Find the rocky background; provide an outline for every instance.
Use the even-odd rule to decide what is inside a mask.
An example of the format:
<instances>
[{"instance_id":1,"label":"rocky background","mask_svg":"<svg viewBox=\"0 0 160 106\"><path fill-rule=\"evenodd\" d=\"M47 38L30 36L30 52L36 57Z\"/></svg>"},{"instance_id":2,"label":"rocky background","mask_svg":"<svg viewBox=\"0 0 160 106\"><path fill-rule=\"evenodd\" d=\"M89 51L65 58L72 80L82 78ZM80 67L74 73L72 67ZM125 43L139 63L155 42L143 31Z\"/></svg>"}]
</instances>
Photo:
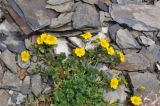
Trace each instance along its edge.
<instances>
[{"instance_id":1,"label":"rocky background","mask_svg":"<svg viewBox=\"0 0 160 106\"><path fill-rule=\"evenodd\" d=\"M68 55L70 55L73 48L78 47L85 47L80 37L80 34L89 31L95 35L91 40L91 41L97 38L106 38L112 45L115 49L123 51L125 54L126 60L125 64L120 64L116 69L121 71L116 75L122 75L127 78L131 87L130 89L123 86L119 87L117 91L108 91L108 93L104 94L107 101L110 98L120 99L120 103L124 103L128 94L127 92L132 92L137 95L143 96L143 106L160 106L160 87L159 83L160 77L160 32L159 34L160 26L160 0L85 0L34 0L27 2L28 1L18 0L14 3L13 0L1 0L0 7L0 79L0 106L21 106L25 98L32 102L36 98L37 94L45 95L52 91L51 86L46 82L42 81L40 74L35 74L32 70L37 62L36 57L31 58L27 64L22 62L19 54L24 50L29 50L30 45L34 44L38 35L43 32L51 33L59 37L58 42L58 46L54 48L54 52L57 54L64 52ZM107 73L109 77L113 77L113 73L111 69L100 63L99 68ZM133 92L143 85L146 89L144 93ZM87 49L97 47L89 42L85 48ZM11 5L12 8L8 8L6 5L7 3ZM19 6L19 9L12 7ZM13 13L19 14L19 17ZM44 64L40 63L38 64L42 65Z\"/></svg>"}]
</instances>

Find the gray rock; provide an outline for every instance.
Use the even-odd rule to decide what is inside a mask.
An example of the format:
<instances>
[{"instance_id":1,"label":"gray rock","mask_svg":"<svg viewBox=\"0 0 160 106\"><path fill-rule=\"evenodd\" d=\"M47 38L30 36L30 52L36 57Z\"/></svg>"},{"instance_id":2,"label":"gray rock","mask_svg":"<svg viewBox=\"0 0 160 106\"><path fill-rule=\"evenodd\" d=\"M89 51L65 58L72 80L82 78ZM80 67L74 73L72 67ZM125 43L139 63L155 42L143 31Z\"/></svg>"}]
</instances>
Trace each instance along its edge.
<instances>
[{"instance_id":1,"label":"gray rock","mask_svg":"<svg viewBox=\"0 0 160 106\"><path fill-rule=\"evenodd\" d=\"M0 51L2 52L6 50L7 48L7 47L4 43L0 42Z\"/></svg>"},{"instance_id":2,"label":"gray rock","mask_svg":"<svg viewBox=\"0 0 160 106\"><path fill-rule=\"evenodd\" d=\"M98 4L98 0L83 0L83 2L85 2L91 4Z\"/></svg>"},{"instance_id":3,"label":"gray rock","mask_svg":"<svg viewBox=\"0 0 160 106\"><path fill-rule=\"evenodd\" d=\"M11 51L16 53L20 53L26 49L25 47L25 43L23 38L20 33L14 32L16 33L13 32L11 33L6 33L6 34L4 37L6 38L2 38L5 40L2 40L3 43L7 45L7 48ZM0 40L1 41L1 38Z\"/></svg>"},{"instance_id":4,"label":"gray rock","mask_svg":"<svg viewBox=\"0 0 160 106\"><path fill-rule=\"evenodd\" d=\"M18 63L19 67L27 69L25 68L28 68L30 65L30 60L26 61L28 62L23 62L20 55L18 55Z\"/></svg>"},{"instance_id":5,"label":"gray rock","mask_svg":"<svg viewBox=\"0 0 160 106\"><path fill-rule=\"evenodd\" d=\"M160 62L160 46L155 44L152 45L147 48L147 49L152 53L156 60L156 61Z\"/></svg>"},{"instance_id":6,"label":"gray rock","mask_svg":"<svg viewBox=\"0 0 160 106\"><path fill-rule=\"evenodd\" d=\"M21 82L19 78L18 79L18 75L14 74L10 73L12 72L6 71L4 74L3 80L1 86L1 88L13 89L11 88L15 89L19 89L21 85Z\"/></svg>"},{"instance_id":7,"label":"gray rock","mask_svg":"<svg viewBox=\"0 0 160 106\"><path fill-rule=\"evenodd\" d=\"M64 12L70 12L72 10L74 3L75 2L70 1L72 2L67 2L63 4L57 5L52 6L54 5L46 5L46 8L55 10L55 11L63 13Z\"/></svg>"},{"instance_id":8,"label":"gray rock","mask_svg":"<svg viewBox=\"0 0 160 106\"><path fill-rule=\"evenodd\" d=\"M142 0L117 0L118 4L138 4L142 3Z\"/></svg>"},{"instance_id":9,"label":"gray rock","mask_svg":"<svg viewBox=\"0 0 160 106\"><path fill-rule=\"evenodd\" d=\"M159 1L155 3L155 6L160 7L160 1Z\"/></svg>"},{"instance_id":10,"label":"gray rock","mask_svg":"<svg viewBox=\"0 0 160 106\"><path fill-rule=\"evenodd\" d=\"M48 0L47 3L53 5L57 5L65 3L70 1L74 1L72 0Z\"/></svg>"},{"instance_id":11,"label":"gray rock","mask_svg":"<svg viewBox=\"0 0 160 106\"><path fill-rule=\"evenodd\" d=\"M24 95L20 93L18 94L16 100L17 98L16 103L18 105L23 105L21 104L25 102L26 95Z\"/></svg>"},{"instance_id":12,"label":"gray rock","mask_svg":"<svg viewBox=\"0 0 160 106\"><path fill-rule=\"evenodd\" d=\"M31 37L27 39L25 39L25 47L28 49L31 47L32 43Z\"/></svg>"},{"instance_id":13,"label":"gray rock","mask_svg":"<svg viewBox=\"0 0 160 106\"><path fill-rule=\"evenodd\" d=\"M78 3L76 8L72 18L73 24L73 28L78 29L80 29L86 27L91 27L96 28L100 26L99 14L98 13L95 7L91 5L83 3L84 4L80 3Z\"/></svg>"},{"instance_id":14,"label":"gray rock","mask_svg":"<svg viewBox=\"0 0 160 106\"><path fill-rule=\"evenodd\" d=\"M67 39L75 45L75 46L84 48L85 46L84 42L82 41L83 40L77 37L70 37Z\"/></svg>"},{"instance_id":15,"label":"gray rock","mask_svg":"<svg viewBox=\"0 0 160 106\"><path fill-rule=\"evenodd\" d=\"M105 22L112 21L112 19L109 13L108 12L100 11L100 18L101 26L106 26L105 23Z\"/></svg>"},{"instance_id":16,"label":"gray rock","mask_svg":"<svg viewBox=\"0 0 160 106\"><path fill-rule=\"evenodd\" d=\"M2 82L3 76L5 70L3 65L0 63L0 84Z\"/></svg>"},{"instance_id":17,"label":"gray rock","mask_svg":"<svg viewBox=\"0 0 160 106\"><path fill-rule=\"evenodd\" d=\"M124 29L119 29L121 30L118 30L116 38L116 42L121 49L134 48L140 49L141 48L137 41L134 39L130 32L126 29L122 30Z\"/></svg>"},{"instance_id":18,"label":"gray rock","mask_svg":"<svg viewBox=\"0 0 160 106\"><path fill-rule=\"evenodd\" d=\"M59 38L57 42L57 46L54 47L54 51L56 55L60 54L61 53L65 53L67 57L68 56L71 54L70 48L69 48L67 40L63 39L64 38Z\"/></svg>"},{"instance_id":19,"label":"gray rock","mask_svg":"<svg viewBox=\"0 0 160 106\"><path fill-rule=\"evenodd\" d=\"M150 63L150 67L148 67L148 69L150 72L154 72L155 68L156 59L155 58L152 53L150 53L147 49L143 49L139 52L145 57L147 58L145 59L148 59Z\"/></svg>"},{"instance_id":20,"label":"gray rock","mask_svg":"<svg viewBox=\"0 0 160 106\"><path fill-rule=\"evenodd\" d=\"M38 75L34 75L31 77L32 91L35 95L36 95L41 93L42 89L42 84L41 79L42 81L40 74L36 74Z\"/></svg>"},{"instance_id":21,"label":"gray rock","mask_svg":"<svg viewBox=\"0 0 160 106\"><path fill-rule=\"evenodd\" d=\"M17 73L19 69L16 63L15 56L15 55L8 50L6 49L0 56L0 58L4 63L7 67L9 70L10 68L10 71L14 72L12 73Z\"/></svg>"},{"instance_id":22,"label":"gray rock","mask_svg":"<svg viewBox=\"0 0 160 106\"><path fill-rule=\"evenodd\" d=\"M113 91L108 91L106 92L105 90L104 95L104 100L108 102L110 101L108 100L119 100L120 103L125 103L126 101L127 96L128 96L126 92L125 93L125 89L126 89L124 85L121 85L118 87L119 88Z\"/></svg>"},{"instance_id":23,"label":"gray rock","mask_svg":"<svg viewBox=\"0 0 160 106\"><path fill-rule=\"evenodd\" d=\"M121 27L120 28L119 24L114 24L116 25L113 25L108 28L108 32L112 39L112 40L116 41L116 38L117 32Z\"/></svg>"},{"instance_id":24,"label":"gray rock","mask_svg":"<svg viewBox=\"0 0 160 106\"><path fill-rule=\"evenodd\" d=\"M25 94L29 94L31 92L30 87L31 83L30 82L30 78L31 80L30 76L26 76L23 82L22 81L22 86L20 90L21 93Z\"/></svg>"},{"instance_id":25,"label":"gray rock","mask_svg":"<svg viewBox=\"0 0 160 106\"><path fill-rule=\"evenodd\" d=\"M53 28L61 27L70 22L71 22L71 20L73 12L69 13L63 13L58 16L58 18L53 18L51 21L50 27Z\"/></svg>"},{"instance_id":26,"label":"gray rock","mask_svg":"<svg viewBox=\"0 0 160 106\"><path fill-rule=\"evenodd\" d=\"M142 86L146 87L145 88L145 92L141 93L135 92L137 95L144 94L142 95L147 95L149 93L153 91L153 92L158 93L160 88L159 81L157 79L156 75L153 73L147 73L149 72L144 73L132 72L134 73L129 73L129 75L131 79L131 81L135 91L141 87Z\"/></svg>"},{"instance_id":27,"label":"gray rock","mask_svg":"<svg viewBox=\"0 0 160 106\"><path fill-rule=\"evenodd\" d=\"M160 14L160 11L156 11L160 8L152 5L139 5L133 4L123 5L119 5L113 4L111 8L112 8L110 12L111 14L111 18L112 16L113 20L121 24L125 24L129 26L130 27L131 27L136 30L143 31L158 31L156 30L160 29L160 22L159 18Z\"/></svg>"},{"instance_id":28,"label":"gray rock","mask_svg":"<svg viewBox=\"0 0 160 106\"><path fill-rule=\"evenodd\" d=\"M117 68L119 70L123 70L134 71L145 70L150 67L150 63L148 59L145 59L147 58L142 55L143 54L136 53L133 53L125 55L125 62L118 65Z\"/></svg>"},{"instance_id":29,"label":"gray rock","mask_svg":"<svg viewBox=\"0 0 160 106\"><path fill-rule=\"evenodd\" d=\"M3 23L0 24L0 32L19 32L21 30L19 28L15 23L11 23L6 20L4 20Z\"/></svg>"},{"instance_id":30,"label":"gray rock","mask_svg":"<svg viewBox=\"0 0 160 106\"><path fill-rule=\"evenodd\" d=\"M4 90L0 90L0 106L8 106L8 104L9 94Z\"/></svg>"},{"instance_id":31,"label":"gray rock","mask_svg":"<svg viewBox=\"0 0 160 106\"><path fill-rule=\"evenodd\" d=\"M155 44L155 42L151 39L145 36L140 36L140 37L142 44L146 45L144 46L149 46L153 44Z\"/></svg>"}]
</instances>

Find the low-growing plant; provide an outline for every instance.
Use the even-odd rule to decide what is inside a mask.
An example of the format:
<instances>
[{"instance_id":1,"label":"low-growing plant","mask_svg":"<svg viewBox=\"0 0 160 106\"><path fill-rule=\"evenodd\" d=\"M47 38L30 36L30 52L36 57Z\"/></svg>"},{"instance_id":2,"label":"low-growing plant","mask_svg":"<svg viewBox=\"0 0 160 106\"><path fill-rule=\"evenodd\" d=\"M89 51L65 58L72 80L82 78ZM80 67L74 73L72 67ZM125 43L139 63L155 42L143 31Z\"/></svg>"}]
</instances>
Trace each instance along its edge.
<instances>
[{"instance_id":1,"label":"low-growing plant","mask_svg":"<svg viewBox=\"0 0 160 106\"><path fill-rule=\"evenodd\" d=\"M70 55L71 56L66 57L65 53L62 53L56 56L53 51L53 46L56 46L57 39L54 35L53 39L50 34L42 34L41 36L37 38L37 44L36 44L32 46L35 54L37 56L38 60L39 61L43 61L46 68L42 68L41 65L36 64L38 65L33 69L34 72L38 72L46 79L52 79L54 85L53 90L52 96L53 100L52 101L55 106L106 106L106 103L103 98L103 94L105 86L110 84L109 80L107 78L103 72L96 68L97 64L102 63L106 63L109 67L113 67L124 61L124 57L122 53L119 51L115 51L113 47L111 47L108 41L104 39L98 39L94 41L93 42L93 43L97 43L98 47L94 49L86 50L83 48L77 48L74 50L74 54ZM91 33L87 32L82 36L85 40L86 43L90 37L92 37Z\"/></svg>"}]
</instances>

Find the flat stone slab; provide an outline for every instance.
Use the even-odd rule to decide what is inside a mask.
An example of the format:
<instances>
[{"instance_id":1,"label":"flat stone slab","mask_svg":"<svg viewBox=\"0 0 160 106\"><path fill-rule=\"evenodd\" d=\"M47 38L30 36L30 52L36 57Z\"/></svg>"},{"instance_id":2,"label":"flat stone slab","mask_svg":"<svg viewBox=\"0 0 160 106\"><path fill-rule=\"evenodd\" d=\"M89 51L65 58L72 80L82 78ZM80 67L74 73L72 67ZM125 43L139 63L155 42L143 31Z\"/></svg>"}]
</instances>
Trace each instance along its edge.
<instances>
[{"instance_id":1,"label":"flat stone slab","mask_svg":"<svg viewBox=\"0 0 160 106\"><path fill-rule=\"evenodd\" d=\"M125 24L129 26L130 27L131 27L136 30L143 31L158 31L156 30L160 29L160 18L159 20L160 12L160 8L156 6L150 5L141 5L135 4L121 5L115 4L111 6L111 12L110 10L111 16L113 19L115 21L121 24Z\"/></svg>"}]
</instances>

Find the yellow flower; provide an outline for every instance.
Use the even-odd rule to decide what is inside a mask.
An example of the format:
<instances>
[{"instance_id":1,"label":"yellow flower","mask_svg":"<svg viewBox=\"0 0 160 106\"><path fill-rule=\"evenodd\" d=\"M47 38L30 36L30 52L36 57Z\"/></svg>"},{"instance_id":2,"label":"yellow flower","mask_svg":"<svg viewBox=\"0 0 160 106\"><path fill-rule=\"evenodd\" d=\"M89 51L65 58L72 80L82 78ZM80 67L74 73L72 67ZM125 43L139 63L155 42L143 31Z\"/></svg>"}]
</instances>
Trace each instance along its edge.
<instances>
[{"instance_id":1,"label":"yellow flower","mask_svg":"<svg viewBox=\"0 0 160 106\"><path fill-rule=\"evenodd\" d=\"M116 89L118 88L119 82L117 78L113 78L112 80L111 78L111 84L110 82L111 86L110 84L111 88Z\"/></svg>"},{"instance_id":2,"label":"yellow flower","mask_svg":"<svg viewBox=\"0 0 160 106\"><path fill-rule=\"evenodd\" d=\"M118 101L114 99L110 99L109 102L110 105L112 105L116 103Z\"/></svg>"},{"instance_id":3,"label":"yellow flower","mask_svg":"<svg viewBox=\"0 0 160 106\"><path fill-rule=\"evenodd\" d=\"M115 52L113 47L109 47L107 48L106 48L109 55L114 55L115 53Z\"/></svg>"},{"instance_id":4,"label":"yellow flower","mask_svg":"<svg viewBox=\"0 0 160 106\"><path fill-rule=\"evenodd\" d=\"M46 40L46 42L45 43L49 45L53 45L57 44L57 37L56 37L52 35L48 34Z\"/></svg>"},{"instance_id":5,"label":"yellow flower","mask_svg":"<svg viewBox=\"0 0 160 106\"><path fill-rule=\"evenodd\" d=\"M43 39L42 41L41 37L38 37L36 40L38 45L43 44Z\"/></svg>"},{"instance_id":6,"label":"yellow flower","mask_svg":"<svg viewBox=\"0 0 160 106\"><path fill-rule=\"evenodd\" d=\"M86 33L81 35L81 37L85 38L83 39L88 39L92 37L92 34L90 32L86 32Z\"/></svg>"},{"instance_id":7,"label":"yellow flower","mask_svg":"<svg viewBox=\"0 0 160 106\"><path fill-rule=\"evenodd\" d=\"M121 62L125 62L125 57L123 53L119 51L117 51L118 56L119 54L120 60Z\"/></svg>"},{"instance_id":8,"label":"yellow flower","mask_svg":"<svg viewBox=\"0 0 160 106\"><path fill-rule=\"evenodd\" d=\"M46 43L47 38L47 34L45 33L44 33L40 35L41 38L44 43Z\"/></svg>"},{"instance_id":9,"label":"yellow flower","mask_svg":"<svg viewBox=\"0 0 160 106\"><path fill-rule=\"evenodd\" d=\"M76 48L74 52L75 52L76 56L81 57L85 55L85 51L84 48Z\"/></svg>"},{"instance_id":10,"label":"yellow flower","mask_svg":"<svg viewBox=\"0 0 160 106\"><path fill-rule=\"evenodd\" d=\"M109 42L103 38L101 40L100 38L100 43L102 47L107 48L109 47Z\"/></svg>"},{"instance_id":11,"label":"yellow flower","mask_svg":"<svg viewBox=\"0 0 160 106\"><path fill-rule=\"evenodd\" d=\"M23 51L22 53L21 51L21 58L23 62L27 62L29 60L30 56L30 55L27 51Z\"/></svg>"},{"instance_id":12,"label":"yellow flower","mask_svg":"<svg viewBox=\"0 0 160 106\"><path fill-rule=\"evenodd\" d=\"M138 89L142 92L146 91L145 90L145 86L142 86Z\"/></svg>"},{"instance_id":13,"label":"yellow flower","mask_svg":"<svg viewBox=\"0 0 160 106\"><path fill-rule=\"evenodd\" d=\"M136 105L134 106L139 106L140 105L142 101L141 97L137 96L132 96L130 99L132 104Z\"/></svg>"}]
</instances>

